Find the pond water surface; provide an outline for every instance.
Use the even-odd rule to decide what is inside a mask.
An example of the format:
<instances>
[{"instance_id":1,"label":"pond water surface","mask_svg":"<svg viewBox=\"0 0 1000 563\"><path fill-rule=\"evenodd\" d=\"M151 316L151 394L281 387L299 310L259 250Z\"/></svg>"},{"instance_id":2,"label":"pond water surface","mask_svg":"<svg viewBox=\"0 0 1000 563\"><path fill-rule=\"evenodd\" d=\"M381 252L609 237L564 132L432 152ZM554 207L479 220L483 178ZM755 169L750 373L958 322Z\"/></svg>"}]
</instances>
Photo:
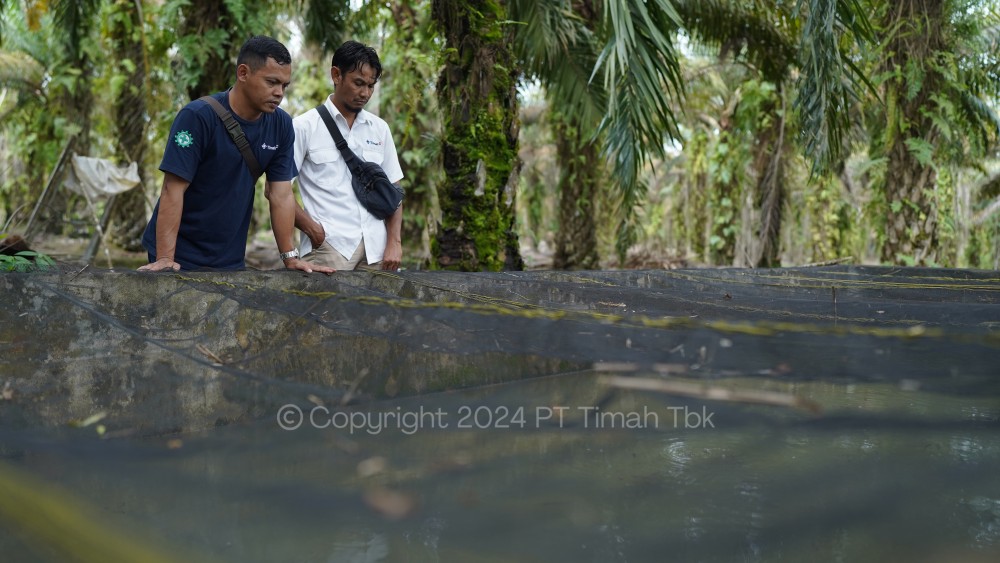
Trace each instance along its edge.
<instances>
[{"instance_id":1,"label":"pond water surface","mask_svg":"<svg viewBox=\"0 0 1000 563\"><path fill-rule=\"evenodd\" d=\"M723 388L790 393L818 402L823 412L625 391L609 392L594 373L578 373L348 408L303 403L299 420L287 412L190 435L99 439L91 426L70 431L22 433L4 436L7 463L70 491L112 530L138 538L166 554L185 553L216 561L422 561L995 561L1000 555L1000 395L965 395L942 388L928 392L916 380L901 384L808 382L786 383L745 378L715 382ZM29 537L4 535L5 561L52 561Z\"/></svg>"}]
</instances>

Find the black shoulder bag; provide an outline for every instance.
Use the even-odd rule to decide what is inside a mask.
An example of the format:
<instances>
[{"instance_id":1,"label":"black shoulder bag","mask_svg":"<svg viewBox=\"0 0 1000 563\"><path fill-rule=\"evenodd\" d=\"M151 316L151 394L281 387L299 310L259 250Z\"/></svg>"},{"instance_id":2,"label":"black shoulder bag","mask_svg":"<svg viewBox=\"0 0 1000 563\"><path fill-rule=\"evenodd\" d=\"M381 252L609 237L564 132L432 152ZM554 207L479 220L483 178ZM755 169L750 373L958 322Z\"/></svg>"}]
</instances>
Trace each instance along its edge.
<instances>
[{"instance_id":1,"label":"black shoulder bag","mask_svg":"<svg viewBox=\"0 0 1000 563\"><path fill-rule=\"evenodd\" d=\"M367 162L357 157L349 148L346 141L335 123L332 115L326 107L321 104L317 108L345 161L352 175L352 186L359 201L371 214L380 220L385 220L393 215L401 203L404 195L403 189L390 182L381 166L376 163Z\"/></svg>"},{"instance_id":2,"label":"black shoulder bag","mask_svg":"<svg viewBox=\"0 0 1000 563\"><path fill-rule=\"evenodd\" d=\"M252 151L248 141L240 125L229 111L225 109L221 103L212 96L204 96L199 99L207 102L211 106L222 121L228 133L241 153L254 178L254 183L264 173Z\"/></svg>"}]
</instances>

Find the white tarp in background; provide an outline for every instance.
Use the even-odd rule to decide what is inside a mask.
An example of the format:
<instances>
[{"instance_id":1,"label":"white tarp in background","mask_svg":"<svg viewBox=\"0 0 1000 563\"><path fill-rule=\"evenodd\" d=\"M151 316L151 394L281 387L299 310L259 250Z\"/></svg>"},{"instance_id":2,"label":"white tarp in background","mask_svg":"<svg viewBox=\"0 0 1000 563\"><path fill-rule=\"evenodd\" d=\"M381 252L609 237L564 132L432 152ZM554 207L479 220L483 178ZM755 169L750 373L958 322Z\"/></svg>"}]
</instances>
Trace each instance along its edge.
<instances>
[{"instance_id":1,"label":"white tarp in background","mask_svg":"<svg viewBox=\"0 0 1000 563\"><path fill-rule=\"evenodd\" d=\"M140 180L137 169L137 163L133 162L121 168L109 160L91 157L86 157L73 154L72 159L72 164L67 172L64 185L75 193L83 195L90 201L104 199L128 190L139 184Z\"/></svg>"}]
</instances>

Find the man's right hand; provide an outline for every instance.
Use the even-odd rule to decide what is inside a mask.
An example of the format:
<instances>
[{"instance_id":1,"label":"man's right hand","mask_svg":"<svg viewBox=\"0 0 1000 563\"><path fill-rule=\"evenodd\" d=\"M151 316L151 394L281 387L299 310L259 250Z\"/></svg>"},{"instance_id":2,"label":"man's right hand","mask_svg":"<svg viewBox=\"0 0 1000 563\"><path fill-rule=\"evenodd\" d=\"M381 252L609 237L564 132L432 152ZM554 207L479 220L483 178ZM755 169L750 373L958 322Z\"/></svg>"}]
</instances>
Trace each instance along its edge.
<instances>
[{"instance_id":1,"label":"man's right hand","mask_svg":"<svg viewBox=\"0 0 1000 563\"><path fill-rule=\"evenodd\" d=\"M304 231L309 238L313 249L319 248L325 240L325 230L319 222L313 221L314 225L307 230Z\"/></svg>"},{"instance_id":2,"label":"man's right hand","mask_svg":"<svg viewBox=\"0 0 1000 563\"><path fill-rule=\"evenodd\" d=\"M168 270L179 271L181 266L171 259L165 258L161 258L156 261L139 267L137 271L143 271L156 272Z\"/></svg>"},{"instance_id":3,"label":"man's right hand","mask_svg":"<svg viewBox=\"0 0 1000 563\"><path fill-rule=\"evenodd\" d=\"M316 272L320 273L331 274L336 272L335 268L314 264L298 258L289 258L283 262L286 269L303 271L309 273Z\"/></svg>"}]
</instances>

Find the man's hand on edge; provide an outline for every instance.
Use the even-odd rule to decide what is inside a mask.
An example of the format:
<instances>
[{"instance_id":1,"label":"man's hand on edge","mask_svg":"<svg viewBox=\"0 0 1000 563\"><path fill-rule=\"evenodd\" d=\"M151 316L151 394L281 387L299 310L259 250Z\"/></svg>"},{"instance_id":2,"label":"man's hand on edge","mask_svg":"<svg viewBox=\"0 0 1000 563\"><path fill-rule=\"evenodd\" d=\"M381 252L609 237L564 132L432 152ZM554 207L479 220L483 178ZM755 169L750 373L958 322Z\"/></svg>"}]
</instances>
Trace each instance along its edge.
<instances>
[{"instance_id":1,"label":"man's hand on edge","mask_svg":"<svg viewBox=\"0 0 1000 563\"><path fill-rule=\"evenodd\" d=\"M139 271L158 272L167 270L180 271L181 265L171 259L165 258L161 258L156 261L139 267L137 270Z\"/></svg>"},{"instance_id":2,"label":"man's hand on edge","mask_svg":"<svg viewBox=\"0 0 1000 563\"><path fill-rule=\"evenodd\" d=\"M337 271L330 267L314 264L298 258L290 258L284 261L285 269L303 271L309 273L316 272L328 274L334 273Z\"/></svg>"}]
</instances>

